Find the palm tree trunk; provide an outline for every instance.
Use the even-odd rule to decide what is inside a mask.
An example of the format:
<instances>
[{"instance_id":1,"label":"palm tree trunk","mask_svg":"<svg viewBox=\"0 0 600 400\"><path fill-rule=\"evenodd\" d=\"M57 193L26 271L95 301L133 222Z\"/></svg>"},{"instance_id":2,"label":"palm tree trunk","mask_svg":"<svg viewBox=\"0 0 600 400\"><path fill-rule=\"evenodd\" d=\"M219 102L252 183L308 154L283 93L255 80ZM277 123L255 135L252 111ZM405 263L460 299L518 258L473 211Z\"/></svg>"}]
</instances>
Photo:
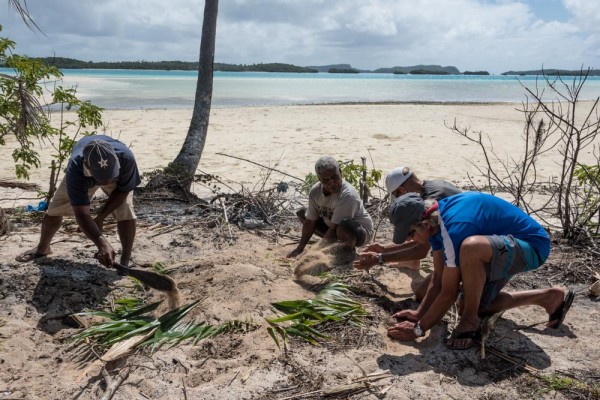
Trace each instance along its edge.
<instances>
[{"instance_id":1,"label":"palm tree trunk","mask_svg":"<svg viewBox=\"0 0 600 400\"><path fill-rule=\"evenodd\" d=\"M213 86L213 73L218 5L218 0L205 0L204 16L200 49L198 78L193 113L189 129L185 140L179 153L169 167L180 176L186 177L184 186L186 190L190 188L193 176L197 170L206 140L211 106Z\"/></svg>"}]
</instances>

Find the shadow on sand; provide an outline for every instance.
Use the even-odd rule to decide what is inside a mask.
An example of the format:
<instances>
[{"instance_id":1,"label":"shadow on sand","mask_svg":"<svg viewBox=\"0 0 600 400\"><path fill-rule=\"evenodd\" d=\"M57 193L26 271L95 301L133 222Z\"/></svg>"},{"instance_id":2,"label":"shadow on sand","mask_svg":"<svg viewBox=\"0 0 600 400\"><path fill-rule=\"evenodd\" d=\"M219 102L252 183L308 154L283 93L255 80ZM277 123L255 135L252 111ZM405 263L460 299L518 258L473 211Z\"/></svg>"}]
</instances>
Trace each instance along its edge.
<instances>
[{"instance_id":1,"label":"shadow on sand","mask_svg":"<svg viewBox=\"0 0 600 400\"><path fill-rule=\"evenodd\" d=\"M419 350L420 354L407 354L400 356L388 354L381 355L377 360L380 368L385 369L396 375L406 375L431 370L456 380L462 385L473 386L482 386L523 374L525 365L541 370L548 368L552 362L548 354L534 342L536 334L575 337L569 328L564 325L555 330L549 329L537 329L520 326L509 320L501 319L496 323L495 330L487 341L487 350L485 359L480 359L479 345L465 350L450 350L445 345L445 339L448 335L447 331L439 326L433 329L425 339L419 342L405 342L405 344ZM494 350L502 353L514 361L508 361L493 354ZM529 332L528 337L522 332Z\"/></svg>"},{"instance_id":2,"label":"shadow on sand","mask_svg":"<svg viewBox=\"0 0 600 400\"><path fill-rule=\"evenodd\" d=\"M40 278L34 290L31 302L41 317L36 328L50 334L54 334L65 328L76 327L76 322L68 315L81 312L87 309L95 309L105 302L107 296L111 291L111 283L122 278L116 271L105 268L96 263L81 263L63 260L58 258L53 258L38 264L40 272Z\"/></svg>"}]
</instances>

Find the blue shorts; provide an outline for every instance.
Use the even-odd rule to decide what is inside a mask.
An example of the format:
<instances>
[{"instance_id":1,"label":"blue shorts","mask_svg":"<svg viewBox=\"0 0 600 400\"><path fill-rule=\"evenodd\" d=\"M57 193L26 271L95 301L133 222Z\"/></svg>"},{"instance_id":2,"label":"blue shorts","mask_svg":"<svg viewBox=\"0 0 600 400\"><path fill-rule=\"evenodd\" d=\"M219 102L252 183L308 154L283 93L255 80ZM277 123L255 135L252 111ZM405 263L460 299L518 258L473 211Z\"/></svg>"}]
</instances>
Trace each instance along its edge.
<instances>
[{"instance_id":1,"label":"blue shorts","mask_svg":"<svg viewBox=\"0 0 600 400\"><path fill-rule=\"evenodd\" d=\"M503 288L513 276L519 273L531 271L537 269L545 260L540 257L538 253L528 242L515 238L511 235L490 235L485 237L489 240L493 251L492 257L489 263L485 263L486 277L486 281L481 298L480 307L485 307L489 306Z\"/></svg>"}]
</instances>

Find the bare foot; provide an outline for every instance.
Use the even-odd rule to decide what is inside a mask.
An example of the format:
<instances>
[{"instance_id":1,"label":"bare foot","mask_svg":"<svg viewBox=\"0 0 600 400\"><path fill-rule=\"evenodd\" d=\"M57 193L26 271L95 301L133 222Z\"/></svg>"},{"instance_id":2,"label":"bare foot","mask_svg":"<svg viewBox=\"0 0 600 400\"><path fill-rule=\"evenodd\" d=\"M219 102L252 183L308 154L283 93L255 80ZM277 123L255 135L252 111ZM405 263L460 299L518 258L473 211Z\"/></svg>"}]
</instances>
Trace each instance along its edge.
<instances>
[{"instance_id":1,"label":"bare foot","mask_svg":"<svg viewBox=\"0 0 600 400\"><path fill-rule=\"evenodd\" d=\"M51 251L50 251L46 253L38 252L38 251L37 247L36 247L21 254L16 257L15 258L16 261L21 262L27 262L40 258L45 257L52 253Z\"/></svg>"}]
</instances>

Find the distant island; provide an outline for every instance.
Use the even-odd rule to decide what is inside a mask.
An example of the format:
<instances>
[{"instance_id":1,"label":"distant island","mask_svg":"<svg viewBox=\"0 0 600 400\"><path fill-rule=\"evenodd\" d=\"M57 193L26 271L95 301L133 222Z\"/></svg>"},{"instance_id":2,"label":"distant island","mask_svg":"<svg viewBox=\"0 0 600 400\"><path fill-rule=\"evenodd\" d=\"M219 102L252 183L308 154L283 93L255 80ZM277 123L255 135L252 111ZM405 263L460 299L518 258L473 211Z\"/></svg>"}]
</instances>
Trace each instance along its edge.
<instances>
[{"instance_id":1,"label":"distant island","mask_svg":"<svg viewBox=\"0 0 600 400\"><path fill-rule=\"evenodd\" d=\"M369 73L427 75L491 75L486 71L468 71L460 72L458 68L454 66L428 65L399 66L378 68L374 70L363 70L354 68L349 64L333 64L317 66L299 66L283 63L234 64L216 62L214 66L214 71L231 72L255 72L324 73L347 74ZM75 59L60 57L38 57L33 59L38 60L47 65L55 66L61 69L106 69L167 70L198 71L198 62L174 61L131 61L103 62L83 61ZM544 69L537 70L507 71L500 75L526 76L527 75L540 76L544 73L548 76L580 76L587 73L587 70ZM589 71L589 76L600 76L600 69L593 69ZM0 67L5 67L2 59Z\"/></svg>"},{"instance_id":2,"label":"distant island","mask_svg":"<svg viewBox=\"0 0 600 400\"><path fill-rule=\"evenodd\" d=\"M306 66L306 68L308 68L316 70L319 72L330 72L330 70L355 70L359 72L369 72L367 71L362 71L354 68L349 64L329 64L331 65L313 66Z\"/></svg>"},{"instance_id":3,"label":"distant island","mask_svg":"<svg viewBox=\"0 0 600 400\"><path fill-rule=\"evenodd\" d=\"M575 70L553 69L541 69L537 70L515 71L510 71L502 73L502 75L518 75L522 76L527 75L540 75L545 74L548 76L555 76L559 75L564 76L581 76L587 74L587 69L581 70ZM589 76L600 76L600 69L590 69Z\"/></svg>"},{"instance_id":4,"label":"distant island","mask_svg":"<svg viewBox=\"0 0 600 400\"><path fill-rule=\"evenodd\" d=\"M466 75L490 75L489 72L485 71L465 71L461 74Z\"/></svg>"},{"instance_id":5,"label":"distant island","mask_svg":"<svg viewBox=\"0 0 600 400\"><path fill-rule=\"evenodd\" d=\"M345 68L341 69L337 68L330 68L328 71L328 73L344 73L346 74L351 73L349 74L356 73L360 73L360 71L356 69L350 68Z\"/></svg>"},{"instance_id":6,"label":"distant island","mask_svg":"<svg viewBox=\"0 0 600 400\"><path fill-rule=\"evenodd\" d=\"M406 74L415 72L417 74L440 74L457 75L461 73L456 67L452 66L447 66L443 67L439 65L416 65L404 67L397 66L386 68L379 68L370 72L379 73L402 73Z\"/></svg>"}]
</instances>

